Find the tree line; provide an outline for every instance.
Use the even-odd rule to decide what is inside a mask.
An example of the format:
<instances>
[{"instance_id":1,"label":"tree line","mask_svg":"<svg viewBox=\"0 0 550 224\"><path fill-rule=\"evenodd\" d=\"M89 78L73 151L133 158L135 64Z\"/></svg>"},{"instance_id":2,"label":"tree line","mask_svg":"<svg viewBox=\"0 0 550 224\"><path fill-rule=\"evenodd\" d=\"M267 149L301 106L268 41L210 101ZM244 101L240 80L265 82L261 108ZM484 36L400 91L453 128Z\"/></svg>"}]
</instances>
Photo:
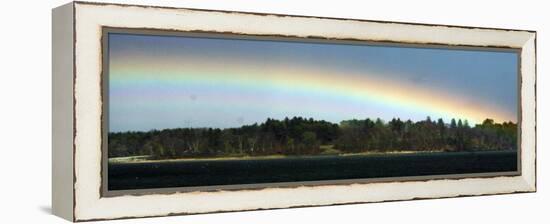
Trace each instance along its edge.
<instances>
[{"instance_id":1,"label":"tree line","mask_svg":"<svg viewBox=\"0 0 550 224\"><path fill-rule=\"evenodd\" d=\"M485 119L482 124L470 126L467 120L458 120L452 119L450 123L444 123L443 119L432 120L429 116L424 120L416 122L409 120L403 121L396 117L387 123L380 119L346 120L337 124L321 120L308 119L300 117L295 117L278 120L269 118L264 122L260 124L245 125L238 128L182 128L146 131L114 132L108 134L108 157L117 157L147 155L154 159L197 157L230 156L287 155L309 155L325 153L348 153L402 151L469 151L492 150L517 150L517 125L512 122L495 123L492 119Z\"/></svg>"}]
</instances>

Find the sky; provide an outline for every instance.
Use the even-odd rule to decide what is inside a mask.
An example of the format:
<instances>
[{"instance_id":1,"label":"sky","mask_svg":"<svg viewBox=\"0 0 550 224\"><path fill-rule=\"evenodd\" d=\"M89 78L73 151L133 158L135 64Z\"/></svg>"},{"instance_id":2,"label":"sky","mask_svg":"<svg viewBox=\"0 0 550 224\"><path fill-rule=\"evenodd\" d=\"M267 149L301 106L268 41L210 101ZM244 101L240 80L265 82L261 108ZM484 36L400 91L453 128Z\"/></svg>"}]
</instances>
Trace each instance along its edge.
<instances>
[{"instance_id":1,"label":"sky","mask_svg":"<svg viewBox=\"0 0 550 224\"><path fill-rule=\"evenodd\" d=\"M394 46L367 45L212 38L109 33L109 132L146 131L156 129L195 127L227 128L263 122L268 118L283 119L287 117L299 116L338 123L343 120L355 119L380 118L387 121L393 118L423 120L429 116L433 119L442 118L448 124L452 118L467 120L472 124L480 123L487 117L499 122L508 121L517 122L517 100L518 55L513 52Z\"/></svg>"}]
</instances>

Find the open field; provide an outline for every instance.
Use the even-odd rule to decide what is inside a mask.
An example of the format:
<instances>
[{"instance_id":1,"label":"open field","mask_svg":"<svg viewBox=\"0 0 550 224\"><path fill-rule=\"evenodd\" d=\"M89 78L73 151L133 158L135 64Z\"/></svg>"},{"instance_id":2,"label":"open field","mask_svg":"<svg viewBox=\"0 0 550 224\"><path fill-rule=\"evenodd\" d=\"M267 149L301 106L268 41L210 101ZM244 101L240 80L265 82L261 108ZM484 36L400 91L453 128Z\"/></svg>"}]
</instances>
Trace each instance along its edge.
<instances>
[{"instance_id":1,"label":"open field","mask_svg":"<svg viewBox=\"0 0 550 224\"><path fill-rule=\"evenodd\" d=\"M345 156L332 155L308 156L262 159L194 160L174 161L122 162L110 162L108 169L109 190L122 190L156 188L201 186L266 183L301 181L336 180L346 179L437 175L517 171L517 151L491 151L489 152L440 152L396 154L349 155Z\"/></svg>"}]
</instances>

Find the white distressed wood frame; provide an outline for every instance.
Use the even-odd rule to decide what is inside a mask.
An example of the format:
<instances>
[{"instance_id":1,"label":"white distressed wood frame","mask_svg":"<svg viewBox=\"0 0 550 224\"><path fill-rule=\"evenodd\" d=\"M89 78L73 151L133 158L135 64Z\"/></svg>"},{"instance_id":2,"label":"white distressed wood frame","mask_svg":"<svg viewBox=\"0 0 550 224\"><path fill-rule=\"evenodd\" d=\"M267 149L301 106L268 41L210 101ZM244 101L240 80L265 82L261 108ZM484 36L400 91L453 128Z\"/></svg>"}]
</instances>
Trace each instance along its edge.
<instances>
[{"instance_id":1,"label":"white distressed wood frame","mask_svg":"<svg viewBox=\"0 0 550 224\"><path fill-rule=\"evenodd\" d=\"M53 47L54 53L53 68L54 96L53 177L53 210L55 214L72 221L78 221L218 212L356 203L499 194L536 191L536 101L535 97L536 71L535 46L536 32L530 31L461 27L420 24L412 24L342 19L199 10L75 2L55 9L53 13L54 33ZM451 179L341 185L312 186L207 192L197 192L166 194L130 195L111 197L101 197L101 122L102 116L101 85L101 47L102 27L162 29L176 31L201 31L259 35L270 35L298 37L321 37L331 39L348 39L405 43L517 48L521 50L520 82L521 104L521 175L504 177Z\"/></svg>"}]
</instances>

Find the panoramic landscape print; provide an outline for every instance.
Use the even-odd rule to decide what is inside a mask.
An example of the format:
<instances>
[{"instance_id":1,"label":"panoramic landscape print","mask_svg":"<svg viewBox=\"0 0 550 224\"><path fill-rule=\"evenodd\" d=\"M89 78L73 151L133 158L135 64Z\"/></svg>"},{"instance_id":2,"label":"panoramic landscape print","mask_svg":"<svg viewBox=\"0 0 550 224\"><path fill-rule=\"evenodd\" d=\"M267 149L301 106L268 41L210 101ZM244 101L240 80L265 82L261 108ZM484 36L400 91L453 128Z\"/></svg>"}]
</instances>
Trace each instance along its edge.
<instances>
[{"instance_id":1,"label":"panoramic landscape print","mask_svg":"<svg viewBox=\"0 0 550 224\"><path fill-rule=\"evenodd\" d=\"M518 170L518 56L516 52L485 49L472 49L413 47L401 45L369 45L353 43L248 39L219 36L184 36L111 32L108 36L108 55L107 124L108 190L128 190L181 187L197 187L257 184L406 177L513 172Z\"/></svg>"}]
</instances>

